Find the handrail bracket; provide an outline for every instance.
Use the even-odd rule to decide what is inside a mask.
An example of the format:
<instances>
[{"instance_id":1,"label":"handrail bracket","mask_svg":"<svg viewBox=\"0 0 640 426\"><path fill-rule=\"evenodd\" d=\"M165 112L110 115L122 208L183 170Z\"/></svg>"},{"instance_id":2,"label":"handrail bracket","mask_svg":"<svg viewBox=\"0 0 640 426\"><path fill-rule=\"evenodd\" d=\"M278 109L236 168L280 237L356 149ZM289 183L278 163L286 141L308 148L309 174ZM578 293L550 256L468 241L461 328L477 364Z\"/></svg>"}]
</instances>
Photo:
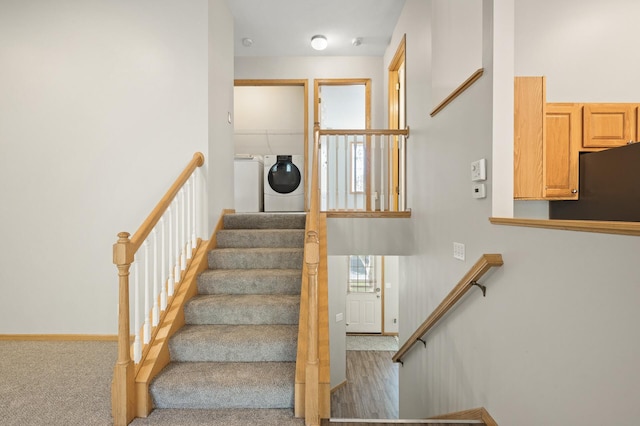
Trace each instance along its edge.
<instances>
[{"instance_id":1,"label":"handrail bracket","mask_svg":"<svg viewBox=\"0 0 640 426\"><path fill-rule=\"evenodd\" d=\"M472 280L470 284L473 286L475 286L479 287L482 291L483 297L486 297L486 286L481 284L474 280L473 282Z\"/></svg>"},{"instance_id":2,"label":"handrail bracket","mask_svg":"<svg viewBox=\"0 0 640 426\"><path fill-rule=\"evenodd\" d=\"M417 338L418 341L422 342L425 348L426 348L426 341L420 338Z\"/></svg>"}]
</instances>

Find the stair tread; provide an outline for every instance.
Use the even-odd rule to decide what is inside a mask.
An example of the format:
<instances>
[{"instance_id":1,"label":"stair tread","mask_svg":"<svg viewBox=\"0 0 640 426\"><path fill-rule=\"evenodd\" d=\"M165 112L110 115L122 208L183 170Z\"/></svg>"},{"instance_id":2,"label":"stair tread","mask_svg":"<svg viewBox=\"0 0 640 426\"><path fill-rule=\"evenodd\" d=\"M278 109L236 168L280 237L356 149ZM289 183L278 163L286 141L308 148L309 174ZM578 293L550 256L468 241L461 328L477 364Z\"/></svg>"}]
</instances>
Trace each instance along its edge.
<instances>
[{"instance_id":1,"label":"stair tread","mask_svg":"<svg viewBox=\"0 0 640 426\"><path fill-rule=\"evenodd\" d=\"M254 363L232 362L172 362L151 382L150 391L154 400L154 405L159 408L288 408L293 407L295 372L295 362L258 362Z\"/></svg>"},{"instance_id":2,"label":"stair tread","mask_svg":"<svg viewBox=\"0 0 640 426\"><path fill-rule=\"evenodd\" d=\"M249 409L245 408L207 409L190 410L186 409L167 408L163 409L154 409L146 419L136 419L132 424L165 425L175 426L176 419L182 419L183 424L203 425L212 426L236 426L259 425L298 426L304 426L304 418L296 418L292 409L288 408L282 409L270 409L260 408Z\"/></svg>"},{"instance_id":3,"label":"stair tread","mask_svg":"<svg viewBox=\"0 0 640 426\"><path fill-rule=\"evenodd\" d=\"M305 229L306 213L236 213L234 214L226 214L223 218L224 229Z\"/></svg>"}]
</instances>

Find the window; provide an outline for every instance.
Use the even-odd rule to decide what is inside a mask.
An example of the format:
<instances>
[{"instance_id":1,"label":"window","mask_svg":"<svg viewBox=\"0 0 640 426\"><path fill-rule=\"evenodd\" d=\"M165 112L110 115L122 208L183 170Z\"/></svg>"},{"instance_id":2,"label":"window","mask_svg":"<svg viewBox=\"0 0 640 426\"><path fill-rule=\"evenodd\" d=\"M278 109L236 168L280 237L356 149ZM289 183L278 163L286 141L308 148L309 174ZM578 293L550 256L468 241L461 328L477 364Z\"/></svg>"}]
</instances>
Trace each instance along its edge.
<instances>
[{"instance_id":1,"label":"window","mask_svg":"<svg viewBox=\"0 0 640 426\"><path fill-rule=\"evenodd\" d=\"M367 255L353 255L349 257L349 270L348 291L351 292L367 293L374 292L376 287L375 264L375 256Z\"/></svg>"},{"instance_id":2,"label":"window","mask_svg":"<svg viewBox=\"0 0 640 426\"><path fill-rule=\"evenodd\" d=\"M364 193L365 189L365 156L364 143L361 141L351 142L351 193Z\"/></svg>"}]
</instances>

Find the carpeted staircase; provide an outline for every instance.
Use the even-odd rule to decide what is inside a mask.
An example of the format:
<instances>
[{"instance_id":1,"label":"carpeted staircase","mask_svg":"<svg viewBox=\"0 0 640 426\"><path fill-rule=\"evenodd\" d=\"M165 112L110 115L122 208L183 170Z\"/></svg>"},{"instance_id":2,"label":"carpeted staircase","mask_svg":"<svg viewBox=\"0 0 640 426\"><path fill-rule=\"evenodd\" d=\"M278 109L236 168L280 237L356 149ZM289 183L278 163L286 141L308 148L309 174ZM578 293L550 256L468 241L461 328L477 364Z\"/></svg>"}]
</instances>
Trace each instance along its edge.
<instances>
[{"instance_id":1,"label":"carpeted staircase","mask_svg":"<svg viewBox=\"0 0 640 426\"><path fill-rule=\"evenodd\" d=\"M151 382L150 391L156 409L292 409L294 402L295 365L304 238L305 214L284 213L226 214L223 229L217 233L217 247L208 254L209 269L198 277L198 294L185 305L185 325L169 342L171 363Z\"/></svg>"}]
</instances>

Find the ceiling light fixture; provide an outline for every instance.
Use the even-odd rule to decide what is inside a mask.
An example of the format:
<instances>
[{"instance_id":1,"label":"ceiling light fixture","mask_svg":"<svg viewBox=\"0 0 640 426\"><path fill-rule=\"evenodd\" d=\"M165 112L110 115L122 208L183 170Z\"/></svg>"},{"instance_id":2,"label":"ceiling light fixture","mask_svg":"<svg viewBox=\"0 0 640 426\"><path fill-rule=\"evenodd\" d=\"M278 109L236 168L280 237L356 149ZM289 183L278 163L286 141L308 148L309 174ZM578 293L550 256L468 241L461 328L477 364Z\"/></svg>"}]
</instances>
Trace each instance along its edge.
<instances>
[{"instance_id":1,"label":"ceiling light fixture","mask_svg":"<svg viewBox=\"0 0 640 426\"><path fill-rule=\"evenodd\" d=\"M325 36L321 35L316 35L311 38L311 45L313 49L318 50L323 50L327 47L328 43L327 39Z\"/></svg>"},{"instance_id":2,"label":"ceiling light fixture","mask_svg":"<svg viewBox=\"0 0 640 426\"><path fill-rule=\"evenodd\" d=\"M251 47L253 43L253 40L250 38L245 38L247 37L243 38L242 38L241 42L244 47Z\"/></svg>"}]
</instances>

